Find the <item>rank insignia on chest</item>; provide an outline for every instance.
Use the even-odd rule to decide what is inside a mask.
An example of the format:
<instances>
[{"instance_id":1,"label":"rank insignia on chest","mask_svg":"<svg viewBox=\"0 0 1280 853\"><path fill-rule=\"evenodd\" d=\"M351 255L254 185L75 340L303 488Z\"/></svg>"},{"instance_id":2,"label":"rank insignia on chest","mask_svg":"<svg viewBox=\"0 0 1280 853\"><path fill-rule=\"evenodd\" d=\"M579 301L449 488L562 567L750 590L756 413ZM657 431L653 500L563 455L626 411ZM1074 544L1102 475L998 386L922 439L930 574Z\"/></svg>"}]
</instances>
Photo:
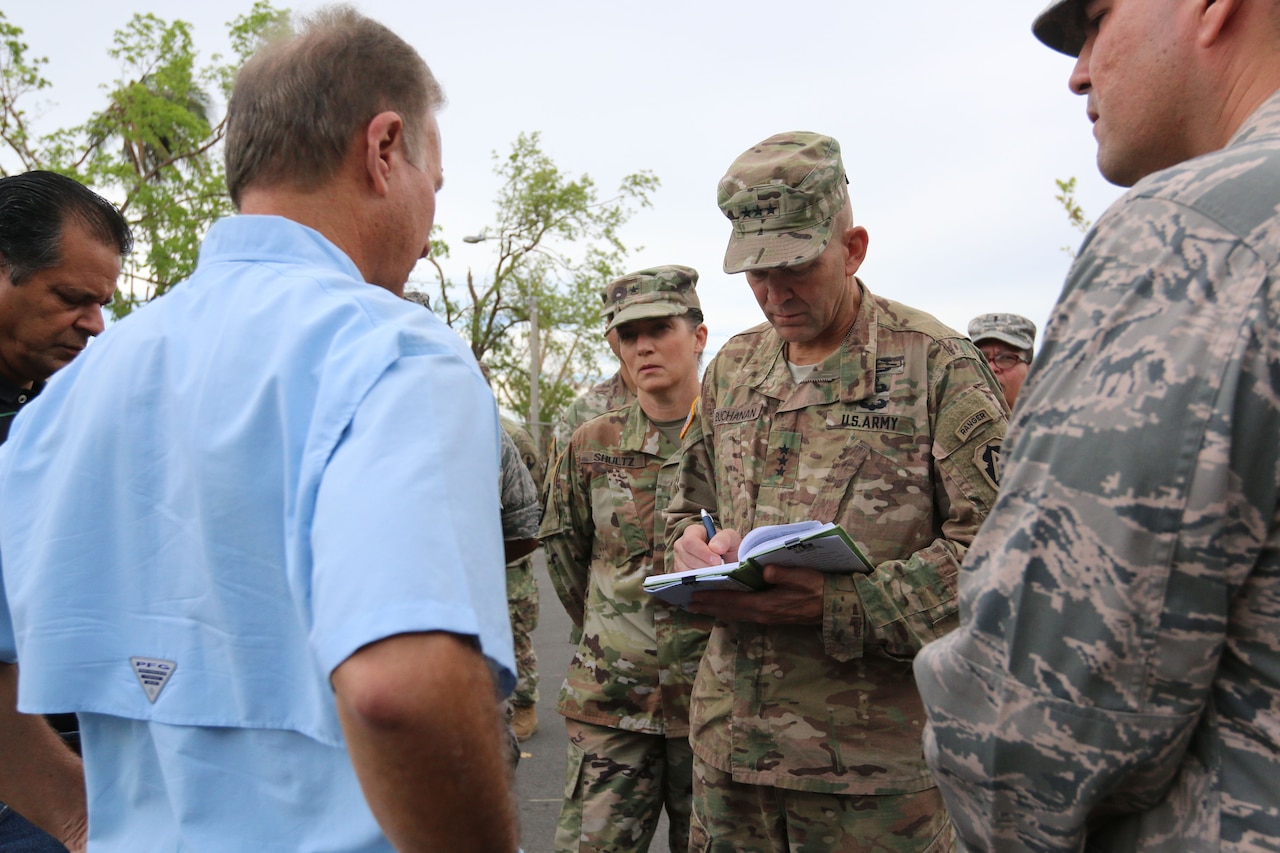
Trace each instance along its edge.
<instances>
[{"instance_id":1,"label":"rank insignia on chest","mask_svg":"<svg viewBox=\"0 0 1280 853\"><path fill-rule=\"evenodd\" d=\"M788 446L783 446L778 449L776 456L776 468L775 475L781 477L785 475L788 462L791 456L791 448Z\"/></svg>"}]
</instances>

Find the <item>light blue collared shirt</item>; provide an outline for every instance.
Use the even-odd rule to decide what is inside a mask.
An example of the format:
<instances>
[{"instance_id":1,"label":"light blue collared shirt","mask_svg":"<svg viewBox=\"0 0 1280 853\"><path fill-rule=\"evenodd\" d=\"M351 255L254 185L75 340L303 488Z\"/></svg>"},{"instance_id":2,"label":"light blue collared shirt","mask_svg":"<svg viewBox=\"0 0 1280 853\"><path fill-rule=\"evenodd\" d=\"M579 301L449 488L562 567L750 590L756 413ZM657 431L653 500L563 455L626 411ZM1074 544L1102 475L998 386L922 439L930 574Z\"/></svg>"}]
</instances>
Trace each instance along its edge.
<instances>
[{"instance_id":1,"label":"light blue collared shirt","mask_svg":"<svg viewBox=\"0 0 1280 853\"><path fill-rule=\"evenodd\" d=\"M329 680L332 670L363 645L405 632L444 631L475 637L496 672L503 694L514 682L498 503L499 426L492 397L466 345L432 314L364 281L349 258L314 230L277 217L241 216L216 223L204 243L195 276L116 325L58 375L16 421L0 462L1 658L20 661L20 708L27 712L79 712L83 730L93 850L193 849L200 850L389 850L360 793L342 738Z\"/></svg>"}]
</instances>

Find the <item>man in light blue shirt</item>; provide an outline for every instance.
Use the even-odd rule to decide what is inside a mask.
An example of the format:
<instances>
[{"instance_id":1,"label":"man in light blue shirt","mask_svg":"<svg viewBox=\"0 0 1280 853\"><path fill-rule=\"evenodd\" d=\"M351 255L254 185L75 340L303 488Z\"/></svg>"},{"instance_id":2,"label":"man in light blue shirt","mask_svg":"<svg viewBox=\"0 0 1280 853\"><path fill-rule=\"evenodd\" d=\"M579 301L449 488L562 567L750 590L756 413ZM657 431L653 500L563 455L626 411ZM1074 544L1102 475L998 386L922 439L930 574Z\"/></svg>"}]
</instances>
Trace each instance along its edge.
<instances>
[{"instance_id":1,"label":"man in light blue shirt","mask_svg":"<svg viewBox=\"0 0 1280 853\"><path fill-rule=\"evenodd\" d=\"M242 69L228 109L227 177L240 216L220 222L208 233L194 277L117 325L56 379L16 421L0 463L0 658L19 661L20 710L80 714L89 806L89 849L96 851L263 851L514 850L514 819L496 699L514 683L498 505L499 428L494 404L471 354L450 329L400 296L409 271L426 252L441 177L437 85L416 51L388 30L348 9L321 12L297 34L269 43Z\"/></svg>"}]
</instances>

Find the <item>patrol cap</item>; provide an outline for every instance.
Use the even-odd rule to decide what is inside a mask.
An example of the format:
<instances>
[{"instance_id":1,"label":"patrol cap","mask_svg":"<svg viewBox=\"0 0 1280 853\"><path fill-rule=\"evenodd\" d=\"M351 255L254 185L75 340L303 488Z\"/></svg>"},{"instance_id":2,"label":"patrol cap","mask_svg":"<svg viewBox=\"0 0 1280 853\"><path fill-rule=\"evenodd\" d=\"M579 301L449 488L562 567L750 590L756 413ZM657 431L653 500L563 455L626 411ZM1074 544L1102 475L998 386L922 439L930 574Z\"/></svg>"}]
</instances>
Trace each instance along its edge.
<instances>
[{"instance_id":1,"label":"patrol cap","mask_svg":"<svg viewBox=\"0 0 1280 853\"><path fill-rule=\"evenodd\" d=\"M685 314L692 309L702 310L695 289L699 274L693 268L679 265L664 265L629 274L611 283L607 288L608 310L612 313L606 331L636 320Z\"/></svg>"},{"instance_id":2,"label":"patrol cap","mask_svg":"<svg viewBox=\"0 0 1280 853\"><path fill-rule=\"evenodd\" d=\"M1035 20L1032 27L1034 35L1044 44L1052 49L1071 56L1079 56L1086 40L1086 23L1084 11L1084 0L1053 0Z\"/></svg>"},{"instance_id":3,"label":"patrol cap","mask_svg":"<svg viewBox=\"0 0 1280 853\"><path fill-rule=\"evenodd\" d=\"M819 255L830 244L833 217L848 204L847 181L837 140L813 132L788 132L769 137L738 156L718 185L718 205L733 227L724 262L724 271L731 274L756 269L799 265Z\"/></svg>"},{"instance_id":4,"label":"patrol cap","mask_svg":"<svg viewBox=\"0 0 1280 853\"><path fill-rule=\"evenodd\" d=\"M614 286L614 282L610 282L603 287L600 293L602 305L599 311L600 316L605 320L606 324L611 320L616 309L615 305L611 298L611 294Z\"/></svg>"},{"instance_id":5,"label":"patrol cap","mask_svg":"<svg viewBox=\"0 0 1280 853\"><path fill-rule=\"evenodd\" d=\"M968 325L968 335L975 344L983 340L997 340L1022 350L1033 350L1036 331L1035 324L1030 320L1019 315L1007 313L987 313L974 318Z\"/></svg>"}]
</instances>

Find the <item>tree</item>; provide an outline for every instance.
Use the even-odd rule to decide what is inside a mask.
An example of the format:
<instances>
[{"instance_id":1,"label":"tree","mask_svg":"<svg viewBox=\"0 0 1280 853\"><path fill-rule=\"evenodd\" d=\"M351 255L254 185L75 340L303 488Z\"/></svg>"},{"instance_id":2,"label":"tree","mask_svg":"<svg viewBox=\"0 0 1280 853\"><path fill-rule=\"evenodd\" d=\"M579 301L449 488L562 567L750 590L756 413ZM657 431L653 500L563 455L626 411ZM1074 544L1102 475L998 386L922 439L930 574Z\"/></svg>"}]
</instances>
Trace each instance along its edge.
<instances>
[{"instance_id":1,"label":"tree","mask_svg":"<svg viewBox=\"0 0 1280 853\"><path fill-rule=\"evenodd\" d=\"M439 262L448 255L448 244L433 238L432 261L437 277L431 300L436 313L468 342L476 359L488 367L497 398L526 420L530 420L531 307L536 305L540 410L536 419L540 428L553 421L584 386L598 379L600 359L606 350L600 313L603 285L624 273L623 262L630 251L618 234L637 206L646 207L660 180L649 171L639 171L623 177L615 194L603 200L593 180L586 173L575 179L560 170L542 149L539 133L520 134L505 157L494 151L495 172L503 181L496 198L496 220L468 242L484 241L495 247L495 263L491 272L478 280L469 269L464 285L451 281Z\"/></svg>"},{"instance_id":2,"label":"tree","mask_svg":"<svg viewBox=\"0 0 1280 853\"><path fill-rule=\"evenodd\" d=\"M1071 226L1082 233L1087 233L1092 224L1085 214L1083 209L1076 200L1075 195L1077 181L1074 176L1066 180L1054 179L1059 191L1055 198L1064 208ZM1062 246L1064 251L1074 258L1076 250L1069 246Z\"/></svg>"},{"instance_id":3,"label":"tree","mask_svg":"<svg viewBox=\"0 0 1280 853\"><path fill-rule=\"evenodd\" d=\"M179 20L169 23L151 14L136 14L114 37L108 55L122 63L122 78L106 87L107 105L80 124L39 136L33 129L23 103L51 85L41 74L48 59L30 56L21 31L0 13L0 143L24 170L47 169L73 177L116 203L134 230L137 248L123 270L122 285L111 308L118 318L142 302L162 294L194 270L200 240L212 221L231 212L219 147L225 132L225 119L213 123L214 95L228 97L236 69L247 59L267 31L288 21L288 12L274 9L266 0L258 0L250 12L228 24L234 55L230 62L215 54L205 66L199 64L189 23ZM8 173L0 159L0 175Z\"/></svg>"}]
</instances>

